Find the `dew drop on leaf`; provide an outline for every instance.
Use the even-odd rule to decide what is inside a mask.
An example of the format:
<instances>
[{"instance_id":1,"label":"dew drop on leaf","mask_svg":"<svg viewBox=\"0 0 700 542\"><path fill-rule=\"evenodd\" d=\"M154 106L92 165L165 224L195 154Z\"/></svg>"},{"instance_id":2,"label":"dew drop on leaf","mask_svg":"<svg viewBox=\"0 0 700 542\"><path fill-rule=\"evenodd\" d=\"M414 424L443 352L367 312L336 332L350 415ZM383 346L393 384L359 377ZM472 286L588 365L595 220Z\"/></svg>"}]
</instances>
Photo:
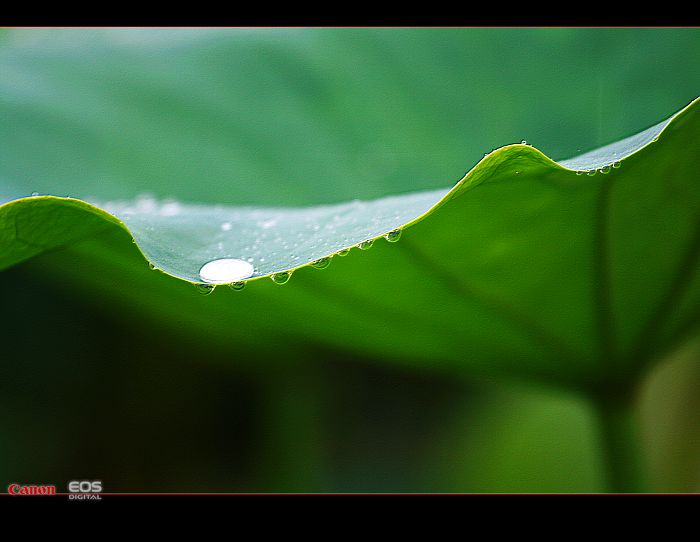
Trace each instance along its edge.
<instances>
[{"instance_id":1,"label":"dew drop on leaf","mask_svg":"<svg viewBox=\"0 0 700 542\"><path fill-rule=\"evenodd\" d=\"M181 212L181 208L179 203L173 200L166 200L162 205L159 212L161 216L177 216Z\"/></svg>"},{"instance_id":2,"label":"dew drop on leaf","mask_svg":"<svg viewBox=\"0 0 700 542\"><path fill-rule=\"evenodd\" d=\"M402 233L400 229L396 229L384 235L384 238L389 242L397 242L400 238Z\"/></svg>"},{"instance_id":3,"label":"dew drop on leaf","mask_svg":"<svg viewBox=\"0 0 700 542\"><path fill-rule=\"evenodd\" d=\"M246 284L244 281L238 281L229 284L229 287L234 290L239 291L245 288Z\"/></svg>"},{"instance_id":4,"label":"dew drop on leaf","mask_svg":"<svg viewBox=\"0 0 700 542\"><path fill-rule=\"evenodd\" d=\"M346 248L341 250L336 253L337 255L343 257L350 253L350 248Z\"/></svg>"},{"instance_id":5,"label":"dew drop on leaf","mask_svg":"<svg viewBox=\"0 0 700 542\"><path fill-rule=\"evenodd\" d=\"M596 170L594 169L590 170L588 170L587 173L588 176L594 176L596 174Z\"/></svg>"},{"instance_id":6,"label":"dew drop on leaf","mask_svg":"<svg viewBox=\"0 0 700 542\"><path fill-rule=\"evenodd\" d=\"M140 213L150 213L154 212L157 208L157 203L154 196L151 194L145 193L137 196L135 203L136 211Z\"/></svg>"},{"instance_id":7,"label":"dew drop on leaf","mask_svg":"<svg viewBox=\"0 0 700 542\"><path fill-rule=\"evenodd\" d=\"M270 277L274 283L279 284L284 284L288 282L291 276L291 272L279 272L281 273L276 273L271 275Z\"/></svg>"},{"instance_id":8,"label":"dew drop on leaf","mask_svg":"<svg viewBox=\"0 0 700 542\"><path fill-rule=\"evenodd\" d=\"M224 258L211 261L202 266L199 272L200 277L204 282L218 284L237 282L250 277L254 274L254 267L250 262L238 259L228 258Z\"/></svg>"},{"instance_id":9,"label":"dew drop on leaf","mask_svg":"<svg viewBox=\"0 0 700 542\"><path fill-rule=\"evenodd\" d=\"M369 239L360 243L358 246L361 250L367 250L371 248L373 244L373 240Z\"/></svg>"},{"instance_id":10,"label":"dew drop on leaf","mask_svg":"<svg viewBox=\"0 0 700 542\"><path fill-rule=\"evenodd\" d=\"M39 192L32 192L31 195L32 197L36 197L39 196Z\"/></svg>"},{"instance_id":11,"label":"dew drop on leaf","mask_svg":"<svg viewBox=\"0 0 700 542\"><path fill-rule=\"evenodd\" d=\"M209 295L214 291L215 287L215 285L211 284L207 284L197 283L199 284L194 284L195 287L198 292L199 293L203 295Z\"/></svg>"},{"instance_id":12,"label":"dew drop on leaf","mask_svg":"<svg viewBox=\"0 0 700 542\"><path fill-rule=\"evenodd\" d=\"M576 175L580 175L579 176L584 174L586 172L582 170L578 170L577 172L576 170Z\"/></svg>"},{"instance_id":13,"label":"dew drop on leaf","mask_svg":"<svg viewBox=\"0 0 700 542\"><path fill-rule=\"evenodd\" d=\"M608 174L610 172L611 168L609 165L606 165L599 169L600 173L604 174Z\"/></svg>"},{"instance_id":14,"label":"dew drop on leaf","mask_svg":"<svg viewBox=\"0 0 700 542\"><path fill-rule=\"evenodd\" d=\"M616 169L621 167L621 162L619 161L617 161L612 164L613 169L614 168L616 168Z\"/></svg>"},{"instance_id":15,"label":"dew drop on leaf","mask_svg":"<svg viewBox=\"0 0 700 542\"><path fill-rule=\"evenodd\" d=\"M325 257L317 260L311 263L311 266L317 269L323 269L329 266L331 262L331 258L329 257Z\"/></svg>"}]
</instances>

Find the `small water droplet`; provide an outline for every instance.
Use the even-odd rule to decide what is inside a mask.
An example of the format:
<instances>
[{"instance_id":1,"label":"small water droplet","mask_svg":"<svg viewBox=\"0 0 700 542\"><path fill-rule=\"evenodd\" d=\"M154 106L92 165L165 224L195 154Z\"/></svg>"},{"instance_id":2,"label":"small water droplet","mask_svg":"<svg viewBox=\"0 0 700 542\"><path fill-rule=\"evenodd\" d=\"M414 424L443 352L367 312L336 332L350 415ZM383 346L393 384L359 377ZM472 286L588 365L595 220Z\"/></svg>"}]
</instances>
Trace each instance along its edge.
<instances>
[{"instance_id":1,"label":"small water droplet","mask_svg":"<svg viewBox=\"0 0 700 542\"><path fill-rule=\"evenodd\" d=\"M146 193L144 194L140 194L136 199L136 211L142 213L151 213L157 210L157 203L154 196L151 194Z\"/></svg>"},{"instance_id":2,"label":"small water droplet","mask_svg":"<svg viewBox=\"0 0 700 542\"><path fill-rule=\"evenodd\" d=\"M181 209L180 205L177 201L171 200L165 200L160 208L160 216L176 216L180 213Z\"/></svg>"},{"instance_id":3,"label":"small water droplet","mask_svg":"<svg viewBox=\"0 0 700 542\"><path fill-rule=\"evenodd\" d=\"M577 170L576 173L576 175L580 175L579 176L584 174L586 172L582 170Z\"/></svg>"},{"instance_id":4,"label":"small water droplet","mask_svg":"<svg viewBox=\"0 0 700 542\"><path fill-rule=\"evenodd\" d=\"M211 284L206 284L198 283L193 285L195 286L195 287L198 292L203 295L209 295L214 291L215 287L215 285Z\"/></svg>"},{"instance_id":5,"label":"small water droplet","mask_svg":"<svg viewBox=\"0 0 700 542\"><path fill-rule=\"evenodd\" d=\"M35 197L39 196L39 192L34 191L34 192L31 193L32 198L33 197Z\"/></svg>"},{"instance_id":6,"label":"small water droplet","mask_svg":"<svg viewBox=\"0 0 700 542\"><path fill-rule=\"evenodd\" d=\"M319 259L311 263L311 266L317 269L323 269L329 266L331 262L331 258L329 257L326 257Z\"/></svg>"},{"instance_id":7,"label":"small water droplet","mask_svg":"<svg viewBox=\"0 0 700 542\"><path fill-rule=\"evenodd\" d=\"M350 253L350 248L345 248L347 249L342 249L340 250L336 253L337 255L343 257Z\"/></svg>"},{"instance_id":8,"label":"small water droplet","mask_svg":"<svg viewBox=\"0 0 700 542\"><path fill-rule=\"evenodd\" d=\"M587 173L588 176L594 176L596 174L596 170L594 169L590 169L592 170L588 170Z\"/></svg>"},{"instance_id":9,"label":"small water droplet","mask_svg":"<svg viewBox=\"0 0 700 542\"><path fill-rule=\"evenodd\" d=\"M223 231L227 231L231 230L232 226L233 225L229 222L225 222L221 224L220 229Z\"/></svg>"},{"instance_id":10,"label":"small water droplet","mask_svg":"<svg viewBox=\"0 0 700 542\"><path fill-rule=\"evenodd\" d=\"M200 278L207 283L221 284L235 282L251 277L254 273L254 268L251 263L243 260L230 258L224 258L211 261L202 266L199 272Z\"/></svg>"},{"instance_id":11,"label":"small water droplet","mask_svg":"<svg viewBox=\"0 0 700 542\"><path fill-rule=\"evenodd\" d=\"M616 169L621 167L621 162L619 161L617 161L612 164L612 167Z\"/></svg>"},{"instance_id":12,"label":"small water droplet","mask_svg":"<svg viewBox=\"0 0 700 542\"><path fill-rule=\"evenodd\" d=\"M400 238L402 233L400 229L396 229L384 235L384 238L389 242L397 242Z\"/></svg>"},{"instance_id":13,"label":"small water droplet","mask_svg":"<svg viewBox=\"0 0 700 542\"><path fill-rule=\"evenodd\" d=\"M604 174L608 174L610 172L611 168L609 165L606 165L599 169L600 173Z\"/></svg>"},{"instance_id":14,"label":"small water droplet","mask_svg":"<svg viewBox=\"0 0 700 542\"><path fill-rule=\"evenodd\" d=\"M523 139L521 142L522 145L528 145L527 141Z\"/></svg>"},{"instance_id":15,"label":"small water droplet","mask_svg":"<svg viewBox=\"0 0 700 542\"><path fill-rule=\"evenodd\" d=\"M654 142L654 143L658 141L659 137L658 139L658 136L654 138L653 137L652 142Z\"/></svg>"},{"instance_id":16,"label":"small water droplet","mask_svg":"<svg viewBox=\"0 0 700 542\"><path fill-rule=\"evenodd\" d=\"M152 263L149 262L149 267L151 270L155 270L156 268L156 266Z\"/></svg>"},{"instance_id":17,"label":"small water droplet","mask_svg":"<svg viewBox=\"0 0 700 542\"><path fill-rule=\"evenodd\" d=\"M360 243L357 247L362 250L367 250L371 248L373 244L373 240L369 239Z\"/></svg>"},{"instance_id":18,"label":"small water droplet","mask_svg":"<svg viewBox=\"0 0 700 542\"><path fill-rule=\"evenodd\" d=\"M291 272L279 272L281 273L276 273L271 275L270 278L277 284L284 284L288 282L291 276Z\"/></svg>"},{"instance_id":19,"label":"small water droplet","mask_svg":"<svg viewBox=\"0 0 700 542\"><path fill-rule=\"evenodd\" d=\"M229 287L234 290L238 291L242 290L246 285L246 282L242 281L237 281L239 282L234 282L229 284Z\"/></svg>"}]
</instances>

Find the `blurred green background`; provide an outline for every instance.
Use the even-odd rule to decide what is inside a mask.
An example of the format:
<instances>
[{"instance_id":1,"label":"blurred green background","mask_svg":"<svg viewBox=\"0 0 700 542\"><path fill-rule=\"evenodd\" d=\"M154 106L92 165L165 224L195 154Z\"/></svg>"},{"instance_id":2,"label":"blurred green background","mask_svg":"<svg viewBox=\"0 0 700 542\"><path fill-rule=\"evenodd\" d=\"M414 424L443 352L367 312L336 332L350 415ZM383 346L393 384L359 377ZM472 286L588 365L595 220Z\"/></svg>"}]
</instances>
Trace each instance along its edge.
<instances>
[{"instance_id":1,"label":"blurred green background","mask_svg":"<svg viewBox=\"0 0 700 542\"><path fill-rule=\"evenodd\" d=\"M553 158L566 158L641 130L679 110L700 93L700 29L165 29L65 30L6 29L0 35L0 201L32 193L127 198L146 192L190 202L291 205L332 202L449 186L491 149L524 139ZM282 341L263 350L236 348L203 330L189 336L175 333L167 321L179 318L165 305L159 318L130 300L117 306L83 285L82 273L100 274L100 266L77 268L81 252L128 243L116 233L33 259L1 274L3 359L0 382L0 482L53 482L62 487L71 478L101 479L107 491L603 491L604 487L598 436L589 406L566 393L507 378L475 378L332 350L311 341L294 347ZM700 490L700 367L693 347L658 367L646 382L640 408L653 491ZM145 264L133 250L126 258L136 266Z\"/></svg>"}]
</instances>

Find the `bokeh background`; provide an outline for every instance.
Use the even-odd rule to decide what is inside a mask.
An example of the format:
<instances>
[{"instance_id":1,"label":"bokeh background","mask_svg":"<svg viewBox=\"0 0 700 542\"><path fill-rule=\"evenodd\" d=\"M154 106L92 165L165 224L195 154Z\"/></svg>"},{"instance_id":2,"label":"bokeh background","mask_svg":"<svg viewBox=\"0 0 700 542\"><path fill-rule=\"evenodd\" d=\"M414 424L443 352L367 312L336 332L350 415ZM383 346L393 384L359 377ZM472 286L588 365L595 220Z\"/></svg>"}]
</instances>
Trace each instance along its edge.
<instances>
[{"instance_id":1,"label":"bokeh background","mask_svg":"<svg viewBox=\"0 0 700 542\"><path fill-rule=\"evenodd\" d=\"M0 200L32 193L129 198L144 193L202 203L293 205L324 203L450 186L489 150L524 139L555 159L567 158L641 130L671 115L700 94L700 29L536 29L5 29L0 32ZM113 253L133 267L146 265L124 237L113 232L30 260L0 274L3 362L0 367L0 484L29 481L64 484L71 479L101 479L106 491L238 492L243 491L604 491L599 439L589 406L563 392L514 378L460 375L431 364L419 366L368 357L310 342L293 346L282 341L262 353L247 345L238 348L202 327L187 335L170 305L142 310L133 292L120 304L94 286L105 269L80 256L90 252ZM700 363L691 347L658 366L645 383L639 407L652 491L698 491L700 482ZM128 275L106 274L112 288L129 289Z\"/></svg>"}]
</instances>

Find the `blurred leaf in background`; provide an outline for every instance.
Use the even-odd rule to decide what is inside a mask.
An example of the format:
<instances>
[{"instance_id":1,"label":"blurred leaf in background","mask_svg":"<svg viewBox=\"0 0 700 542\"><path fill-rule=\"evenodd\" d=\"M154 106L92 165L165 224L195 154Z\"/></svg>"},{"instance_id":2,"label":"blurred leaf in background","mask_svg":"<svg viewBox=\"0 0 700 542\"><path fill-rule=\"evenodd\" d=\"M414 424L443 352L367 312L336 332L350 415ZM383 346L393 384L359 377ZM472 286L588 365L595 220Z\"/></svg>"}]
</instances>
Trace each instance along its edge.
<instances>
[{"instance_id":1,"label":"blurred leaf in background","mask_svg":"<svg viewBox=\"0 0 700 542\"><path fill-rule=\"evenodd\" d=\"M240 491L244 490L427 491L594 491L606 488L595 420L589 406L573 394L511 381L523 372L508 340L460 327L458 299L423 330L414 326L416 306L430 307L431 290L413 286L434 277L414 270L386 245L344 259L319 275L305 269L289 284L200 297L169 277L150 272L123 232L107 228L101 235L30 261L2 274L6 360L4 367L3 480L47 478L61 484L79 471L104 480L107 490ZM565 158L634 133L672 114L698 95L700 70L687 61L700 53L699 30L462 29L14 30L4 33L0 47L0 142L0 196L7 200L35 193L127 200L144 193L185 202L265 206L331 203L448 186L491 149L524 139L553 158ZM654 490L697 489L699 436L693 399L699 371L693 349L669 362L674 371L650 378L643 403ZM586 360L594 323L576 329L577 304L559 322ZM504 370L461 371L465 359L490 357ZM469 216L486 212L476 239L493 239L487 208L474 201ZM542 357L539 374L556 375L568 360ZM527 204L498 188L483 196L511 206ZM444 235L452 212L433 228L426 222L424 237ZM676 185L691 208L698 190ZM498 257L498 244L470 248ZM647 175L651 160L631 163ZM319 326L332 331L333 341L318 335ZM501 291L515 299L529 290ZM650 190L645 196L651 210L656 195ZM663 221L663 206L649 228ZM663 431L671 419L678 432ZM451 324L453 341L442 340ZM571 231L576 240L589 231Z\"/></svg>"}]
</instances>

